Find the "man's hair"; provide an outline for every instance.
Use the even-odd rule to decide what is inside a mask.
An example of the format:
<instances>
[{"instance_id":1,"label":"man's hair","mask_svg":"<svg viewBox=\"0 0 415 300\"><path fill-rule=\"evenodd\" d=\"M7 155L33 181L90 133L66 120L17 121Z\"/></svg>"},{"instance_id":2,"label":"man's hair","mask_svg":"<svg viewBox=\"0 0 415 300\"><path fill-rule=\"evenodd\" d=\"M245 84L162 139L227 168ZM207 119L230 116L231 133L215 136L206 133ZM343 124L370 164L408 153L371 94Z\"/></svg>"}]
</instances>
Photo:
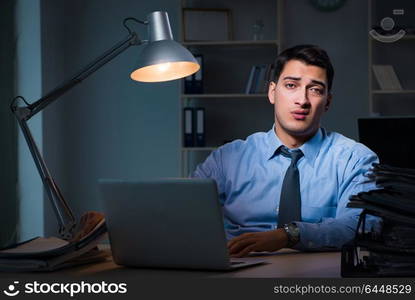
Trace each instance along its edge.
<instances>
[{"instance_id":1,"label":"man's hair","mask_svg":"<svg viewBox=\"0 0 415 300\"><path fill-rule=\"evenodd\" d=\"M326 70L327 79L328 85L328 89L329 93L331 90L334 74L334 70L329 57L326 51L317 46L313 45L298 45L291 48L285 50L279 54L274 63L274 70L272 80L278 81L279 77L287 62L291 60L298 60L306 64L320 67Z\"/></svg>"}]
</instances>

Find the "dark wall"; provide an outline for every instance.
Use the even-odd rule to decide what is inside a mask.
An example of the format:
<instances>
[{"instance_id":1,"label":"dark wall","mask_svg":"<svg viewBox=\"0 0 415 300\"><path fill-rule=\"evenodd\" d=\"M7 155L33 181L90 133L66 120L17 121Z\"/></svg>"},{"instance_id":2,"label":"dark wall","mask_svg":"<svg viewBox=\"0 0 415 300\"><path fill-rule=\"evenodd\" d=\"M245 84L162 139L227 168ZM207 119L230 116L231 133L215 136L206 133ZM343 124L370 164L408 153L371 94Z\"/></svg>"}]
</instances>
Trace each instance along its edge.
<instances>
[{"instance_id":1,"label":"dark wall","mask_svg":"<svg viewBox=\"0 0 415 300\"><path fill-rule=\"evenodd\" d=\"M102 178L135 179L151 177L177 177L180 171L179 138L179 81L149 84L132 81L129 76L136 64L141 47L131 47L47 108L43 114L43 148L46 159L52 173L67 200L78 215L87 210L99 210L98 179ZM129 16L144 20L148 13L157 10L168 11L174 37L178 37L179 29L178 25L180 4L178 0L137 1L133 0L115 1L110 0L68 1L42 1L42 91L47 92L76 73L94 59L127 36L127 32L122 23L123 19ZM45 233L51 234L56 222L46 200L45 225ZM132 23L132 27L142 39L147 39L147 27Z\"/></svg>"},{"instance_id":2,"label":"dark wall","mask_svg":"<svg viewBox=\"0 0 415 300\"><path fill-rule=\"evenodd\" d=\"M0 138L0 199L1 224L0 229L0 247L6 244L14 242L16 235L17 202L16 191L17 172L16 153L16 128L14 119L9 108L9 105L14 95L15 91L14 65L15 51L14 4L13 0L0 1L0 35L1 39L0 44Z\"/></svg>"},{"instance_id":3,"label":"dark wall","mask_svg":"<svg viewBox=\"0 0 415 300\"><path fill-rule=\"evenodd\" d=\"M288 47L298 44L317 44L327 51L332 61L335 71L335 76L333 86L333 102L323 121L323 126L332 131L337 131L349 137L358 139L357 124L357 117L367 116L369 111L368 92L368 24L367 20L368 10L367 1L353 0L345 1L345 5L335 11L329 12L321 11L312 6L309 0L298 0L294 1L286 1L284 19L284 46Z\"/></svg>"}]
</instances>

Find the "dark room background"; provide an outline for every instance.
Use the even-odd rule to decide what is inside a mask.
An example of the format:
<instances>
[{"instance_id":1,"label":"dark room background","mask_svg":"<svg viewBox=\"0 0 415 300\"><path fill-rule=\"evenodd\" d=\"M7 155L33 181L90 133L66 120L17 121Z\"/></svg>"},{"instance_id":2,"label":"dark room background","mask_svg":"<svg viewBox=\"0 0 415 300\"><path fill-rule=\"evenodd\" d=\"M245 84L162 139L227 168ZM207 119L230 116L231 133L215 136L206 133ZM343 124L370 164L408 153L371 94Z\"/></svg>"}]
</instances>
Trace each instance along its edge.
<instances>
[{"instance_id":1,"label":"dark room background","mask_svg":"<svg viewBox=\"0 0 415 300\"><path fill-rule=\"evenodd\" d=\"M10 232L16 232L19 239L55 233L56 221L42 188L40 180L26 145L9 111L9 104L14 95L20 95L33 102L68 78L127 35L121 21L129 15L143 20L149 12L165 9L169 14L174 37L179 41L182 37L182 6L220 8L247 7L240 19L235 8L232 26L252 26L252 14L261 9L248 9L256 4L249 0L205 1L156 0L152 1L122 0L17 0L0 2L2 39L0 52L1 100L0 114L1 146L1 243L11 238ZM183 167L184 152L182 148L182 81L150 84L133 82L129 77L140 51L140 47L132 47L28 122L57 183L77 215L87 210L100 210L97 179L104 178L136 179L154 177L173 177L186 176ZM414 27L414 1L375 1L347 0L336 10L328 11L314 4L320 1L300 0L288 1L260 0L280 11L273 13L278 18L279 50L298 44L315 43L328 51L335 69L332 107L322 123L326 129L339 132L353 139L358 139L357 118L384 115L413 115L415 111L414 98L413 54L414 42L410 29ZM272 127L272 107L263 98L262 110L264 114L259 116L253 115L250 110L229 99L222 107L229 114L236 114L243 123L241 132L245 134L258 130L267 131ZM370 39L369 30L386 17L393 17L397 25L404 26L409 30L405 40L386 45ZM371 70L373 64L394 65L403 89L408 91L389 94L379 88ZM221 123L206 125L213 137L221 130ZM133 26L143 39L147 36L146 27ZM220 69L220 73L232 74L236 69ZM392 9L404 9L404 14L394 15ZM264 28L275 25L267 23L268 17L264 15Z\"/></svg>"}]
</instances>

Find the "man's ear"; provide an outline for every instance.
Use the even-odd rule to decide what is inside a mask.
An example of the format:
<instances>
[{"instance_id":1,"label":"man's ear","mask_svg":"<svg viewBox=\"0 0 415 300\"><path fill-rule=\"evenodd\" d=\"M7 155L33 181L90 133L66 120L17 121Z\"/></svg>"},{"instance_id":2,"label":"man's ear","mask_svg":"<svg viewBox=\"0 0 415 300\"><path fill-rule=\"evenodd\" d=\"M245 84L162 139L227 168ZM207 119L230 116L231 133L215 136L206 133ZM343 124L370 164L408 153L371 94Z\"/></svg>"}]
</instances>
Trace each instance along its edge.
<instances>
[{"instance_id":1,"label":"man's ear","mask_svg":"<svg viewBox=\"0 0 415 300\"><path fill-rule=\"evenodd\" d=\"M271 104L275 104L275 100L276 86L277 86L275 82L273 81L271 81L268 88L268 97L269 101Z\"/></svg>"},{"instance_id":2,"label":"man's ear","mask_svg":"<svg viewBox=\"0 0 415 300\"><path fill-rule=\"evenodd\" d=\"M332 94L329 92L326 100L325 109L326 113L328 111L332 100Z\"/></svg>"}]
</instances>

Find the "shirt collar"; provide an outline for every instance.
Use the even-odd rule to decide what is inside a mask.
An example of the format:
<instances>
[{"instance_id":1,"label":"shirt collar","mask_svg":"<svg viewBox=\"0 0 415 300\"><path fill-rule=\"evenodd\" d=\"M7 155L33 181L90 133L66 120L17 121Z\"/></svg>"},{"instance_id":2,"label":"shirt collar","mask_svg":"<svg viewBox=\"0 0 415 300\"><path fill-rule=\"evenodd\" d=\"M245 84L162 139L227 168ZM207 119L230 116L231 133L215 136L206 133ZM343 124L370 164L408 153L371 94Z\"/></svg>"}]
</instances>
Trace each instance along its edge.
<instances>
[{"instance_id":1,"label":"shirt collar","mask_svg":"<svg viewBox=\"0 0 415 300\"><path fill-rule=\"evenodd\" d=\"M305 159L313 166L316 158L319 152L322 145L324 136L323 131L325 129L319 128L315 135L309 140L300 147L299 149L301 149L304 154Z\"/></svg>"},{"instance_id":2,"label":"shirt collar","mask_svg":"<svg viewBox=\"0 0 415 300\"><path fill-rule=\"evenodd\" d=\"M272 158L276 155L276 150L280 148L283 144L282 143L278 137L275 132L275 123L272 128L267 133L268 148L267 151L266 156L268 160Z\"/></svg>"},{"instance_id":3,"label":"shirt collar","mask_svg":"<svg viewBox=\"0 0 415 300\"><path fill-rule=\"evenodd\" d=\"M323 128L320 128L312 138L305 143L299 148L303 153L306 160L312 165L314 165L314 162L319 152L325 136ZM276 150L280 148L283 144L278 137L275 132L275 123L270 131L268 131L267 136L268 141L267 158L268 160L272 158L277 154Z\"/></svg>"}]
</instances>

